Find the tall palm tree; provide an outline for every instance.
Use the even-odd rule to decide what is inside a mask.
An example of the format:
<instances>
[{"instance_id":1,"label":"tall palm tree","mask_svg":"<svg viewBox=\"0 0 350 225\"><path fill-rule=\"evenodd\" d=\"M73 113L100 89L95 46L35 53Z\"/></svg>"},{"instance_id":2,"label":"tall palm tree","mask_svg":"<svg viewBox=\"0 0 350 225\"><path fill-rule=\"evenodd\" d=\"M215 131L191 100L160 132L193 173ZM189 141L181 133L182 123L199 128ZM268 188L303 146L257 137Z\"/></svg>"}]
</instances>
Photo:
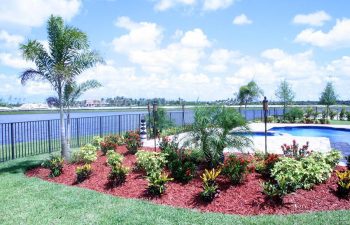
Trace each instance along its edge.
<instances>
[{"instance_id":1,"label":"tall palm tree","mask_svg":"<svg viewBox=\"0 0 350 225\"><path fill-rule=\"evenodd\" d=\"M104 60L94 51L90 51L88 39L86 34L77 28L65 25L63 19L60 17L51 16L48 21L47 28L49 49L45 49L43 44L36 40L28 40L27 43L19 45L23 55L26 60L34 62L37 68L26 69L20 76L21 81L23 85L29 80L34 80L38 79L48 81L57 94L60 111L60 123L61 145L61 155L68 160L70 156L70 150L65 137L64 108L63 99L63 92L66 84L74 82L77 76L87 69Z\"/></svg>"}]
</instances>

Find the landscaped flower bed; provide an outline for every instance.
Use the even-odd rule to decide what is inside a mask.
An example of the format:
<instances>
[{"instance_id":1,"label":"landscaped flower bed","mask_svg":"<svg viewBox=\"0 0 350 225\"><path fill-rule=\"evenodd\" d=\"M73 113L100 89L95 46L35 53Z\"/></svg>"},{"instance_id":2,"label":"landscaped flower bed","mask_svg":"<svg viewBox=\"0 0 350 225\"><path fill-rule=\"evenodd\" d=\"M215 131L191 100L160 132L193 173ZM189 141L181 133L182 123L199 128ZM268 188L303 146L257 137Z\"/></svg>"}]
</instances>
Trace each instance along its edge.
<instances>
[{"instance_id":1,"label":"landscaped flower bed","mask_svg":"<svg viewBox=\"0 0 350 225\"><path fill-rule=\"evenodd\" d=\"M260 174L253 172L246 175L243 183L234 186L227 176L219 175L217 182L220 191L219 196L215 198L210 203L203 201L200 195L203 190L201 177L203 170L200 166L193 179L186 183L174 181L168 182L166 190L161 196L151 196L147 191L148 183L145 177L146 174L140 170L133 170L136 164L136 155L129 154L125 146L117 146L116 151L124 156L122 162L123 166L131 168L124 182L113 187L109 185L108 176L111 170L110 166L106 162L108 157L99 150L97 160L91 163L92 173L88 178L80 183L75 182L77 178L76 171L77 166L81 166L81 163L76 163L70 164L65 162L63 167L62 174L57 177L51 177L49 169L41 167L35 168L28 171L27 175L31 177L37 177L48 181L90 189L117 196L128 198L146 199L158 204L164 204L179 207L198 209L204 211L219 212L224 213L245 215L268 214L281 214L298 213L323 210L350 209L350 200L339 198L336 194L338 179L334 171L330 178L324 183L319 184L315 186L310 190L299 189L292 193L285 196L282 205L277 205L270 202L262 192L262 183L264 180ZM337 167L338 171L346 168ZM154 149L147 149L151 151Z\"/></svg>"}]
</instances>

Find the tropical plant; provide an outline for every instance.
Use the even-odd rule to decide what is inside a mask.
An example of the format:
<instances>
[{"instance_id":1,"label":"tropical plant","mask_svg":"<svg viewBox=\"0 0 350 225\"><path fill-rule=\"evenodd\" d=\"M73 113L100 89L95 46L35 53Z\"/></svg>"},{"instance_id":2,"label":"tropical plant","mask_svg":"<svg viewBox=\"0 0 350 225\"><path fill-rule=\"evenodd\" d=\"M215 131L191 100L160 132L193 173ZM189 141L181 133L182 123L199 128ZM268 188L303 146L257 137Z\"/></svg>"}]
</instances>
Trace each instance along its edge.
<instances>
[{"instance_id":1,"label":"tropical plant","mask_svg":"<svg viewBox=\"0 0 350 225\"><path fill-rule=\"evenodd\" d=\"M214 169L210 170L205 169L205 171L202 175L201 177L203 185L202 184L203 191L201 192L201 196L203 200L209 202L213 200L218 194L218 185L216 181L217 177L220 175L221 171L221 169Z\"/></svg>"},{"instance_id":2,"label":"tropical plant","mask_svg":"<svg viewBox=\"0 0 350 225\"><path fill-rule=\"evenodd\" d=\"M89 144L86 145L82 146L79 150L73 153L72 161L77 162L81 162L89 164L97 160L97 154L96 149L93 145Z\"/></svg>"},{"instance_id":3,"label":"tropical plant","mask_svg":"<svg viewBox=\"0 0 350 225\"><path fill-rule=\"evenodd\" d=\"M329 112L329 116L332 121L337 115L338 114L337 111L333 110L330 109Z\"/></svg>"},{"instance_id":4,"label":"tropical plant","mask_svg":"<svg viewBox=\"0 0 350 225\"><path fill-rule=\"evenodd\" d=\"M157 111L151 111L147 119L149 126L149 133L151 137L154 137L155 134L157 138L159 134L160 134L165 130L170 128L174 125L172 121L168 118L167 113L167 111L163 108L158 108ZM153 129L156 128L156 131ZM155 131L156 133L156 134L154 133ZM150 129L152 128L153 130Z\"/></svg>"},{"instance_id":5,"label":"tropical plant","mask_svg":"<svg viewBox=\"0 0 350 225\"><path fill-rule=\"evenodd\" d=\"M129 171L129 168L125 167L120 163L118 164L110 164L111 168L111 170L108 175L108 179L109 185L113 186L113 187L121 184L126 181L126 177Z\"/></svg>"},{"instance_id":6,"label":"tropical plant","mask_svg":"<svg viewBox=\"0 0 350 225\"><path fill-rule=\"evenodd\" d=\"M129 153L134 154L136 153L139 147L141 147L141 141L140 136L138 132L129 131L124 135L126 146L127 150L128 148Z\"/></svg>"},{"instance_id":7,"label":"tropical plant","mask_svg":"<svg viewBox=\"0 0 350 225\"><path fill-rule=\"evenodd\" d=\"M338 178L337 187L337 191L340 196L344 196L344 197L349 195L350 191L350 170L347 170L343 172L337 171L336 172Z\"/></svg>"},{"instance_id":8,"label":"tropical plant","mask_svg":"<svg viewBox=\"0 0 350 225\"><path fill-rule=\"evenodd\" d=\"M98 136L94 136L91 143L96 149L100 148L100 144L104 139L102 137Z\"/></svg>"},{"instance_id":9,"label":"tropical plant","mask_svg":"<svg viewBox=\"0 0 350 225\"><path fill-rule=\"evenodd\" d=\"M118 165L122 165L121 164L123 160L123 156L122 155L118 153L113 150L108 150L106 156L107 154L107 164L112 167L114 167Z\"/></svg>"},{"instance_id":10,"label":"tropical plant","mask_svg":"<svg viewBox=\"0 0 350 225\"><path fill-rule=\"evenodd\" d=\"M64 160L63 157L55 155L50 155L49 159L45 160L42 164L43 167L50 169L50 176L52 177L56 177L62 174L64 164Z\"/></svg>"},{"instance_id":11,"label":"tropical plant","mask_svg":"<svg viewBox=\"0 0 350 225\"><path fill-rule=\"evenodd\" d=\"M283 179L280 180L276 182L271 181L265 182L262 183L263 189L263 193L275 203L280 204L284 203L283 202L283 199L286 194L288 194L288 190L286 181Z\"/></svg>"},{"instance_id":12,"label":"tropical plant","mask_svg":"<svg viewBox=\"0 0 350 225\"><path fill-rule=\"evenodd\" d=\"M339 114L339 119L342 120L342 121L346 119L346 108L347 107L343 106Z\"/></svg>"},{"instance_id":13,"label":"tropical plant","mask_svg":"<svg viewBox=\"0 0 350 225\"><path fill-rule=\"evenodd\" d=\"M76 169L77 181L77 183L81 183L82 182L88 178L89 178L92 172L92 169L90 164L86 164L82 166L78 166Z\"/></svg>"},{"instance_id":14,"label":"tropical plant","mask_svg":"<svg viewBox=\"0 0 350 225\"><path fill-rule=\"evenodd\" d=\"M103 154L106 154L108 150L115 150L117 147L118 146L123 144L124 143L124 139L121 136L117 135L111 135L104 137L104 139L101 143L100 141L101 152L102 150Z\"/></svg>"},{"instance_id":15,"label":"tropical plant","mask_svg":"<svg viewBox=\"0 0 350 225\"><path fill-rule=\"evenodd\" d=\"M60 126L61 148L61 155L68 160L70 157L70 151L66 137L64 118L64 89L66 85L74 82L78 75L79 75L85 70L92 67L98 63L102 62L102 58L95 52L90 50L87 36L85 33L74 27L65 25L63 19L60 17L51 16L48 21L48 26L47 24L49 50L47 51L42 43L36 40L30 40L25 44L21 44L20 47L24 58L35 63L36 68L27 69L20 75L21 83L24 84L29 80L41 79L49 82L57 94L60 111Z\"/></svg>"},{"instance_id":16,"label":"tropical plant","mask_svg":"<svg viewBox=\"0 0 350 225\"><path fill-rule=\"evenodd\" d=\"M332 82L327 82L326 86L321 95L319 100L320 104L326 105L326 112L328 116L329 114L329 109L330 105L332 105L336 104L337 98L338 97L335 91L335 89Z\"/></svg>"},{"instance_id":17,"label":"tropical plant","mask_svg":"<svg viewBox=\"0 0 350 225\"><path fill-rule=\"evenodd\" d=\"M158 171L156 172L152 172L147 175L148 185L148 189L147 187L148 192L152 195L160 195L164 193L166 189L166 184L169 180L170 181L174 179L168 177L168 174Z\"/></svg>"},{"instance_id":18,"label":"tropical plant","mask_svg":"<svg viewBox=\"0 0 350 225\"><path fill-rule=\"evenodd\" d=\"M291 123L294 123L303 118L304 114L303 110L301 108L297 107L295 107L291 108L288 112L286 112L284 116L285 120L286 120Z\"/></svg>"},{"instance_id":19,"label":"tropical plant","mask_svg":"<svg viewBox=\"0 0 350 225\"><path fill-rule=\"evenodd\" d=\"M236 97L238 102L242 105L244 104L245 106L246 107L248 103L252 102L256 100L261 96L263 95L263 92L261 88L257 85L255 81L250 81L247 85L241 86L238 93Z\"/></svg>"},{"instance_id":20,"label":"tropical plant","mask_svg":"<svg viewBox=\"0 0 350 225\"><path fill-rule=\"evenodd\" d=\"M214 106L212 107L197 107L195 110L193 129L191 133L191 143L200 148L204 155L206 160L210 167L215 167L224 161L223 150L227 147L234 148L241 150L245 147L251 144L250 138L240 134L249 131L246 120L235 109L222 106Z\"/></svg>"},{"instance_id":21,"label":"tropical plant","mask_svg":"<svg viewBox=\"0 0 350 225\"><path fill-rule=\"evenodd\" d=\"M266 154L268 155L263 155L263 158L257 158L257 163L254 170L266 178L270 178L271 176L271 171L275 164L276 163L278 162L280 158L279 155L275 154Z\"/></svg>"},{"instance_id":22,"label":"tropical plant","mask_svg":"<svg viewBox=\"0 0 350 225\"><path fill-rule=\"evenodd\" d=\"M281 148L283 152L284 155L289 157L300 158L310 155L313 151L308 150L309 146L309 142L305 142L307 143L301 147L299 147L299 144L295 141L297 140L293 140L291 145L289 145L285 144L281 146Z\"/></svg>"},{"instance_id":23,"label":"tropical plant","mask_svg":"<svg viewBox=\"0 0 350 225\"><path fill-rule=\"evenodd\" d=\"M222 174L223 174L229 178L232 184L238 184L243 182L246 174L248 172L247 170L249 162L248 160L243 157L237 157L236 155L232 154L231 154L227 160L226 159L222 169Z\"/></svg>"},{"instance_id":24,"label":"tropical plant","mask_svg":"<svg viewBox=\"0 0 350 225\"><path fill-rule=\"evenodd\" d=\"M292 104L293 101L295 97L295 94L293 90L292 91L292 86L290 85L286 79L282 80L284 81L281 81L275 92L275 94L279 101L283 103L283 115L285 115L287 106L291 104Z\"/></svg>"},{"instance_id":25,"label":"tropical plant","mask_svg":"<svg viewBox=\"0 0 350 225\"><path fill-rule=\"evenodd\" d=\"M161 172L165 166L167 162L165 153L153 152L141 150L136 153L137 164L138 168L145 170L147 174L155 173L157 172Z\"/></svg>"}]
</instances>

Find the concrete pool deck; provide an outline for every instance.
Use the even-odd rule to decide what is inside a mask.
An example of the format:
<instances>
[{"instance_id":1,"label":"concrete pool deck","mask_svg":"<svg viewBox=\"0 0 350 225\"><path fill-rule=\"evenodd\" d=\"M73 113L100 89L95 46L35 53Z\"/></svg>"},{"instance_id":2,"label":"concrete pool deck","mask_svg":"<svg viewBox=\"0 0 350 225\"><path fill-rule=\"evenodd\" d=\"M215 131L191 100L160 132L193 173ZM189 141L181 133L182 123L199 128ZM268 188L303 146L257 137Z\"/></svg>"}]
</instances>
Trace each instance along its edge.
<instances>
[{"instance_id":1,"label":"concrete pool deck","mask_svg":"<svg viewBox=\"0 0 350 225\"><path fill-rule=\"evenodd\" d=\"M332 146L329 139L325 137L306 137L294 136L287 134L281 136L267 136L267 151L270 153L282 154L281 145L285 144L290 145L294 139L300 146L306 144L307 141L309 141L309 149L320 152L329 152L335 146ZM243 148L243 152L249 153L253 153L258 151L263 152L265 148L265 136L252 136L253 145L244 149ZM341 125L307 124L291 124L271 123L267 123L267 130L268 130L274 127L303 126L317 126L337 128L345 128L350 129L350 125ZM252 132L264 132L264 123L250 123L249 126ZM154 140L147 140L144 144L145 147L154 147ZM185 140L189 133L183 133L178 136L180 140ZM242 152L236 149L227 148L224 152ZM158 139L156 144L158 147ZM180 143L180 144L184 141L181 141ZM338 149L343 150L344 149Z\"/></svg>"}]
</instances>

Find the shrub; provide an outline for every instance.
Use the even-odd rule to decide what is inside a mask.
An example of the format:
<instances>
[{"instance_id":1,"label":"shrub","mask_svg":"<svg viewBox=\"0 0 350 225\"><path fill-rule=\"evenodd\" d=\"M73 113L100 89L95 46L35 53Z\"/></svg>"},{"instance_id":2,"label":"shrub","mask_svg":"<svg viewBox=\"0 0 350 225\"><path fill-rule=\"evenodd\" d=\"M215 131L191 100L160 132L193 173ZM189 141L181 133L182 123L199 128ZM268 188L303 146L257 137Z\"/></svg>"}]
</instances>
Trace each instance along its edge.
<instances>
[{"instance_id":1,"label":"shrub","mask_svg":"<svg viewBox=\"0 0 350 225\"><path fill-rule=\"evenodd\" d=\"M102 137L98 136L94 136L92 141L91 143L97 150L100 146L100 144L104 139Z\"/></svg>"},{"instance_id":2,"label":"shrub","mask_svg":"<svg viewBox=\"0 0 350 225\"><path fill-rule=\"evenodd\" d=\"M152 172L147 175L148 185L148 189L147 187L148 192L152 195L160 195L164 193L166 189L166 183L169 181L174 180L171 178L169 178L167 174L159 171L155 172Z\"/></svg>"},{"instance_id":3,"label":"shrub","mask_svg":"<svg viewBox=\"0 0 350 225\"><path fill-rule=\"evenodd\" d=\"M165 137L160 144L161 151L165 154L167 163L166 164L171 173L171 176L176 180L183 182L187 182L192 179L195 173L195 165L191 160L190 153L186 149L177 147L179 146L178 145L175 138L172 142L169 138Z\"/></svg>"},{"instance_id":4,"label":"shrub","mask_svg":"<svg viewBox=\"0 0 350 225\"><path fill-rule=\"evenodd\" d=\"M307 143L300 148L299 147L299 143L298 145L294 139L291 145L289 145L285 144L281 146L283 153L285 156L299 158L304 157L310 155L311 151L308 150L309 146L309 142L305 142Z\"/></svg>"},{"instance_id":5,"label":"shrub","mask_svg":"<svg viewBox=\"0 0 350 225\"><path fill-rule=\"evenodd\" d=\"M307 119L311 119L311 117L314 113L314 111L312 107L307 107L305 110L305 118Z\"/></svg>"},{"instance_id":6,"label":"shrub","mask_svg":"<svg viewBox=\"0 0 350 225\"><path fill-rule=\"evenodd\" d=\"M262 184L263 188L263 193L269 198L276 203L281 204L283 203L283 199L284 197L288 192L287 186L285 181L283 180L278 181L280 182L265 182Z\"/></svg>"},{"instance_id":7,"label":"shrub","mask_svg":"<svg viewBox=\"0 0 350 225\"><path fill-rule=\"evenodd\" d=\"M343 157L341 152L336 150L333 150L327 153L326 154L324 158L326 163L330 165L333 168L337 165L342 157Z\"/></svg>"},{"instance_id":8,"label":"shrub","mask_svg":"<svg viewBox=\"0 0 350 225\"><path fill-rule=\"evenodd\" d=\"M113 150L118 146L115 143L106 141L105 139L104 142L103 140L100 144L101 150L105 156L106 153L108 152L106 151Z\"/></svg>"},{"instance_id":9,"label":"shrub","mask_svg":"<svg viewBox=\"0 0 350 225\"><path fill-rule=\"evenodd\" d=\"M82 166L79 166L76 168L77 182L80 183L82 182L90 176L92 172L92 169L90 164L86 164Z\"/></svg>"},{"instance_id":10,"label":"shrub","mask_svg":"<svg viewBox=\"0 0 350 225\"><path fill-rule=\"evenodd\" d=\"M350 155L349 155L346 157L345 158L347 161L347 168L350 169Z\"/></svg>"},{"instance_id":11,"label":"shrub","mask_svg":"<svg viewBox=\"0 0 350 225\"><path fill-rule=\"evenodd\" d=\"M203 190L200 195L204 201L210 202L211 201L218 195L218 186L216 182L216 178L220 175L221 171L221 169L214 169L213 167L213 169L209 171L207 170L203 173L201 177L203 184L202 186Z\"/></svg>"},{"instance_id":12,"label":"shrub","mask_svg":"<svg viewBox=\"0 0 350 225\"><path fill-rule=\"evenodd\" d=\"M152 152L140 150L136 154L137 162L137 166L141 169L145 170L147 174L153 173L156 172L161 172L165 166L167 162L166 159L166 154L157 152Z\"/></svg>"},{"instance_id":13,"label":"shrub","mask_svg":"<svg viewBox=\"0 0 350 225\"><path fill-rule=\"evenodd\" d=\"M135 154L137 151L140 146L141 148L141 142L139 134L136 132L130 131L125 133L125 139L126 147L130 153Z\"/></svg>"},{"instance_id":14,"label":"shrub","mask_svg":"<svg viewBox=\"0 0 350 225\"><path fill-rule=\"evenodd\" d=\"M337 187L337 191L340 196L345 197L349 195L350 191L350 170L349 170L342 172L336 171L337 176L338 178Z\"/></svg>"},{"instance_id":15,"label":"shrub","mask_svg":"<svg viewBox=\"0 0 350 225\"><path fill-rule=\"evenodd\" d=\"M266 154L268 155L264 155L262 160L260 159L256 165L255 168L256 172L260 173L262 175L267 178L269 178L271 175L271 171L275 164L279 161L280 157L276 154Z\"/></svg>"},{"instance_id":16,"label":"shrub","mask_svg":"<svg viewBox=\"0 0 350 225\"><path fill-rule=\"evenodd\" d=\"M93 145L89 144L82 146L79 150L73 153L73 161L76 162L81 162L90 164L91 163L95 161L96 161L97 157L96 149Z\"/></svg>"},{"instance_id":17,"label":"shrub","mask_svg":"<svg viewBox=\"0 0 350 225\"><path fill-rule=\"evenodd\" d=\"M231 183L236 184L242 183L245 177L245 175L247 172L247 168L249 161L242 157L237 157L236 155L232 154L231 154L227 160L226 160L222 169L222 173L230 179Z\"/></svg>"},{"instance_id":18,"label":"shrub","mask_svg":"<svg viewBox=\"0 0 350 225\"><path fill-rule=\"evenodd\" d=\"M111 168L111 170L109 174L108 173L108 178L109 184L113 186L113 187L121 184L126 181L126 177L129 171L129 168L125 167L120 164L110 164Z\"/></svg>"},{"instance_id":19,"label":"shrub","mask_svg":"<svg viewBox=\"0 0 350 225\"><path fill-rule=\"evenodd\" d=\"M284 118L288 121L292 123L298 122L296 121L302 119L304 114L302 109L297 107L294 107L292 108L286 113L285 112Z\"/></svg>"},{"instance_id":20,"label":"shrub","mask_svg":"<svg viewBox=\"0 0 350 225\"><path fill-rule=\"evenodd\" d=\"M350 111L347 111L346 114L347 121L350 121Z\"/></svg>"},{"instance_id":21,"label":"shrub","mask_svg":"<svg viewBox=\"0 0 350 225\"><path fill-rule=\"evenodd\" d=\"M116 146L120 146L125 144L125 140L124 140L123 136L117 135L109 135L105 137L104 140L106 142L112 143L116 145Z\"/></svg>"},{"instance_id":22,"label":"shrub","mask_svg":"<svg viewBox=\"0 0 350 225\"><path fill-rule=\"evenodd\" d=\"M50 155L50 158L44 161L42 164L43 167L50 169L50 176L52 177L56 177L62 174L64 162L64 159L60 156L54 155Z\"/></svg>"},{"instance_id":23,"label":"shrub","mask_svg":"<svg viewBox=\"0 0 350 225\"><path fill-rule=\"evenodd\" d=\"M339 114L339 119L341 120L345 120L346 116L346 108L343 106Z\"/></svg>"},{"instance_id":24,"label":"shrub","mask_svg":"<svg viewBox=\"0 0 350 225\"><path fill-rule=\"evenodd\" d=\"M108 152L107 150L107 164L112 167L114 167L121 164L123 159L123 156L122 155L118 153L113 150L109 150Z\"/></svg>"},{"instance_id":25,"label":"shrub","mask_svg":"<svg viewBox=\"0 0 350 225\"><path fill-rule=\"evenodd\" d=\"M336 112L338 111L333 110L329 110L329 115L331 120L333 120L338 113Z\"/></svg>"}]
</instances>

